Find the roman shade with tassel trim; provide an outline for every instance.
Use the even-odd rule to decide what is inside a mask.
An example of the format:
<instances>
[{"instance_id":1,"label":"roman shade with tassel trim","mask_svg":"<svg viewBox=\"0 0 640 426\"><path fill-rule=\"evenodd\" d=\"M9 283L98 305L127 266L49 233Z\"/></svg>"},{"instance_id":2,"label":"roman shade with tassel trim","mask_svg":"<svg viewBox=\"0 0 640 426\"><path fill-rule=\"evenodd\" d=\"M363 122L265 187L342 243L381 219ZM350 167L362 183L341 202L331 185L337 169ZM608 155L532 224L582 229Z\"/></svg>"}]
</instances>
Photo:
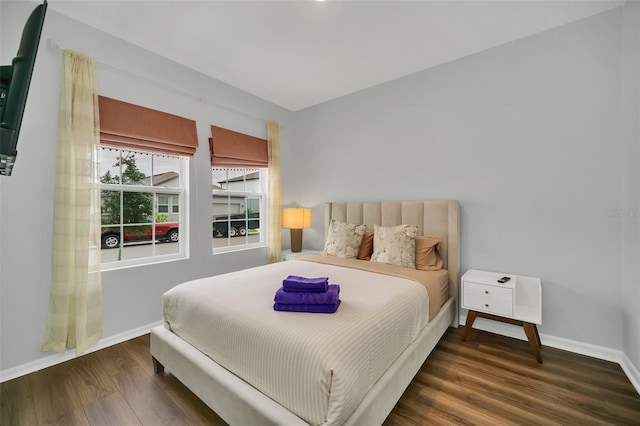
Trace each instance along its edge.
<instances>
[{"instance_id":1,"label":"roman shade with tassel trim","mask_svg":"<svg viewBox=\"0 0 640 426\"><path fill-rule=\"evenodd\" d=\"M182 117L99 95L100 131L100 143L119 148L135 149L186 156L193 156L198 145L196 122Z\"/></svg>"},{"instance_id":2,"label":"roman shade with tassel trim","mask_svg":"<svg viewBox=\"0 0 640 426\"><path fill-rule=\"evenodd\" d=\"M268 144L266 140L230 130L215 126L211 126L211 137L209 141L211 156L211 165L215 167L256 167L265 168L269 166Z\"/></svg>"}]
</instances>

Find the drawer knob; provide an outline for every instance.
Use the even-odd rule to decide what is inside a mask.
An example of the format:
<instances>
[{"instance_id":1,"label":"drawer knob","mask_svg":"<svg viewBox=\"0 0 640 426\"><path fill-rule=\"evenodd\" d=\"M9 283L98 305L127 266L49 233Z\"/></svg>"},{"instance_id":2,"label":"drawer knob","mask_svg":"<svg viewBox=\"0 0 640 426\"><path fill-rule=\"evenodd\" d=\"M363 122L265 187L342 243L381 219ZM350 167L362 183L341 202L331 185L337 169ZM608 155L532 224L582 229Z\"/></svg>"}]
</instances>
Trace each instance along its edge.
<instances>
[{"instance_id":1,"label":"drawer knob","mask_svg":"<svg viewBox=\"0 0 640 426\"><path fill-rule=\"evenodd\" d=\"M489 294L489 291L487 290L485 290L485 294Z\"/></svg>"},{"instance_id":2,"label":"drawer knob","mask_svg":"<svg viewBox=\"0 0 640 426\"><path fill-rule=\"evenodd\" d=\"M489 304L485 304L485 307L489 307Z\"/></svg>"}]
</instances>

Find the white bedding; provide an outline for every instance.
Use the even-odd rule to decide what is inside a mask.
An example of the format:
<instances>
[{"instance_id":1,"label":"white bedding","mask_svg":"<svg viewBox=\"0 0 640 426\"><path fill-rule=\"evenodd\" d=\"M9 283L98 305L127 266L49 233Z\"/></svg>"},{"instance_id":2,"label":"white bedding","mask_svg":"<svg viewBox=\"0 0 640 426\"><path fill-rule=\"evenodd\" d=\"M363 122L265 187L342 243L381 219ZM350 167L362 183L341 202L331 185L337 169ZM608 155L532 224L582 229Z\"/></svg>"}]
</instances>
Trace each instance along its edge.
<instances>
[{"instance_id":1,"label":"white bedding","mask_svg":"<svg viewBox=\"0 0 640 426\"><path fill-rule=\"evenodd\" d=\"M309 423L332 425L342 423L358 405L365 394L403 350L414 340L429 319L429 306L427 293L423 285L406 279L336 266L298 260L284 262L184 283L167 292L163 298L163 316L167 328L229 370ZM319 314L279 312L273 310L273 296L288 274L307 276L329 276L330 282L341 285L340 299L342 303L335 314Z\"/></svg>"}]
</instances>

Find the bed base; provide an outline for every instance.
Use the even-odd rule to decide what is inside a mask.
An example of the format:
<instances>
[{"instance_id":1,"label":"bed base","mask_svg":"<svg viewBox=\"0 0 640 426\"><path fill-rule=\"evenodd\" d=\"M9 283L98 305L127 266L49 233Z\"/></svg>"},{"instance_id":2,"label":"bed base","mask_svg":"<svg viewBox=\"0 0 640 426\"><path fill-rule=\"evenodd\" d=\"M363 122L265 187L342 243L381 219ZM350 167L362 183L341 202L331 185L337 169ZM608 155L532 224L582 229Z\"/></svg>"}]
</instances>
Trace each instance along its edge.
<instances>
[{"instance_id":1,"label":"bed base","mask_svg":"<svg viewBox=\"0 0 640 426\"><path fill-rule=\"evenodd\" d=\"M163 326L157 326L151 330L151 342L150 347L155 373L161 373L165 367L188 388L223 419L230 424L286 425L291 426L308 424L297 416L212 360ZM439 340L452 323L457 311L456 298L450 298L443 306L434 319L428 323L415 340L398 358L375 384L344 425L377 425L382 424Z\"/></svg>"}]
</instances>

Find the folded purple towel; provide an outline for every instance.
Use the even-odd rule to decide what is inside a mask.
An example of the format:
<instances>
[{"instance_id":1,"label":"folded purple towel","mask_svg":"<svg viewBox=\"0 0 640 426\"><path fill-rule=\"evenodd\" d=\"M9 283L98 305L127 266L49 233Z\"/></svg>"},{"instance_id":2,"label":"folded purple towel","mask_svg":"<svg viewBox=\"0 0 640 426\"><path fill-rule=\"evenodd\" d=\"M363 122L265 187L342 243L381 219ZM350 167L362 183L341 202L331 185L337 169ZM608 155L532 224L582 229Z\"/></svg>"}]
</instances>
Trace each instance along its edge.
<instances>
[{"instance_id":1,"label":"folded purple towel","mask_svg":"<svg viewBox=\"0 0 640 426\"><path fill-rule=\"evenodd\" d=\"M279 311L301 312L316 313L334 313L337 309L341 302L338 298L338 301L334 304L286 304L274 303L274 310Z\"/></svg>"},{"instance_id":2,"label":"folded purple towel","mask_svg":"<svg viewBox=\"0 0 640 426\"><path fill-rule=\"evenodd\" d=\"M339 298L340 286L336 284L329 284L327 292L297 292L287 291L282 287L279 288L275 294L274 301L279 304L335 304Z\"/></svg>"},{"instance_id":3,"label":"folded purple towel","mask_svg":"<svg viewBox=\"0 0 640 426\"><path fill-rule=\"evenodd\" d=\"M326 292L328 288L328 277L309 278L293 275L289 275L283 282L283 287L284 291L293 292Z\"/></svg>"}]
</instances>

